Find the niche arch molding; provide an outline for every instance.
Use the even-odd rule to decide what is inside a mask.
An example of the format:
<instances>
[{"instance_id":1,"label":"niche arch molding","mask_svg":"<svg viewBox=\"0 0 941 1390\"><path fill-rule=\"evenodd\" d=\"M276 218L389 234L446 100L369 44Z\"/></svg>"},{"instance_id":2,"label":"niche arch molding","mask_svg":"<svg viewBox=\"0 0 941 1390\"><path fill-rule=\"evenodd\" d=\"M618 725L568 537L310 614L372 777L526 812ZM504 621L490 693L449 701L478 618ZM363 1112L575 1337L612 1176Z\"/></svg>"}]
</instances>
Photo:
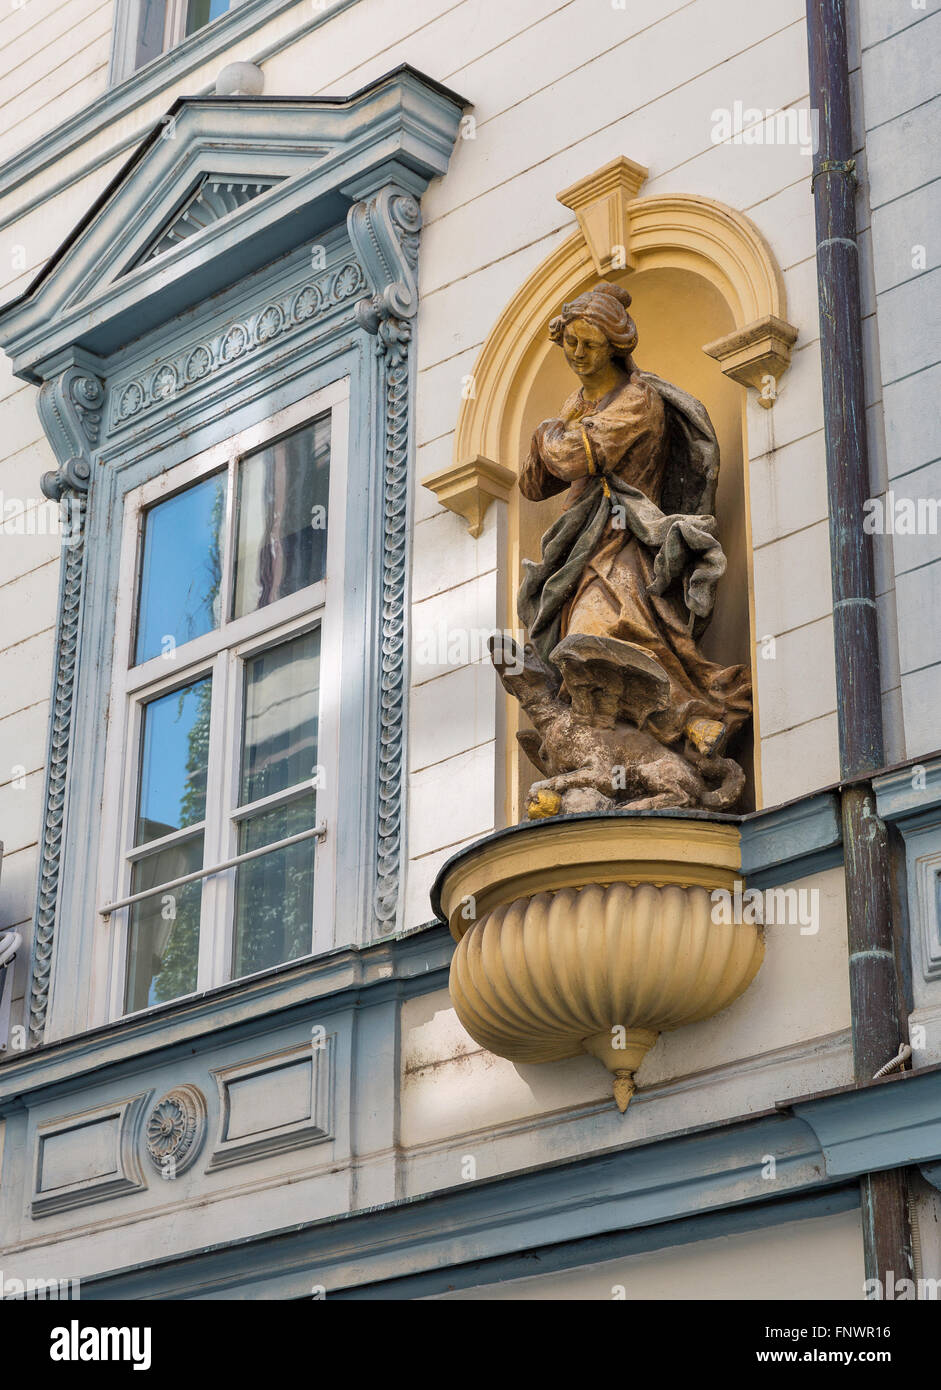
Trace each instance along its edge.
<instances>
[{"instance_id":1,"label":"niche arch molding","mask_svg":"<svg viewBox=\"0 0 941 1390\"><path fill-rule=\"evenodd\" d=\"M514 419L514 404L525 400L541 363L545 326L560 304L583 290L589 282L612 271L612 246L623 246L628 270L685 269L704 277L718 289L733 314L735 331L703 347L735 381L758 389L766 373L778 380L788 366L797 331L787 320L785 282L771 250L758 228L744 215L716 201L696 195L668 194L625 201L616 216L608 206L608 227L627 236L623 243L598 235L591 218L598 205L583 205L578 209L579 225L528 277L499 316L485 342L472 373L474 395L462 401L455 434L453 465L465 467L478 458L501 464L517 446L520 419ZM590 177L600 183L604 169Z\"/></svg>"},{"instance_id":2,"label":"niche arch molding","mask_svg":"<svg viewBox=\"0 0 941 1390\"><path fill-rule=\"evenodd\" d=\"M648 170L621 156L558 195L559 201L573 210L579 225L529 275L497 318L481 350L472 373L472 389L462 401L455 432L452 464L422 480L443 506L462 516L475 537L480 534L485 513L494 499L508 503L506 540L500 542L507 577L518 575L520 559L520 512L514 484L527 405L550 351L545 327L563 302L574 297L608 274L630 287L633 276L652 270L690 272L713 286L728 309L732 330L700 346L731 380L755 391L759 406L773 408L779 380L788 367L797 329L788 322L784 279L773 253L758 228L743 214L715 200L683 193L637 197ZM506 758L510 768L505 809L508 824L515 820L519 797L517 760ZM750 530L746 492L748 606L752 639L755 635ZM495 616L498 625L517 626L514 582L506 585L505 612ZM759 720L756 700L753 723L756 805L761 805ZM746 485L749 454L746 419L747 389L741 391L741 425ZM507 700L503 726L508 748L515 744L516 712ZM753 684L757 688L753 640L751 641Z\"/></svg>"}]
</instances>

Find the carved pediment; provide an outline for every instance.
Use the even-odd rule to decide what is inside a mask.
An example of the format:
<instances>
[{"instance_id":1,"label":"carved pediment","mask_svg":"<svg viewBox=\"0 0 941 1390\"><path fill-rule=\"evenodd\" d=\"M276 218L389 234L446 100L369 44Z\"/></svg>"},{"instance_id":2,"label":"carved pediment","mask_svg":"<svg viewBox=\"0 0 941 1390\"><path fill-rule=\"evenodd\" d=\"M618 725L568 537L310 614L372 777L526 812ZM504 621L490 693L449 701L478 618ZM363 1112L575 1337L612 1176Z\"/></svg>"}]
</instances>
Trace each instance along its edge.
<instances>
[{"instance_id":1,"label":"carved pediment","mask_svg":"<svg viewBox=\"0 0 941 1390\"><path fill-rule=\"evenodd\" d=\"M230 175L208 174L202 176L197 185L158 233L132 262L128 269L133 269L174 249L187 239L262 195L281 181L280 177L268 177L234 178Z\"/></svg>"},{"instance_id":2,"label":"carved pediment","mask_svg":"<svg viewBox=\"0 0 941 1390\"><path fill-rule=\"evenodd\" d=\"M349 97L264 97L216 96L178 99L23 295L0 310L0 343L14 360L14 371L26 380L41 381L62 353L76 348L104 361L139 337L205 302L223 289L305 246L309 251L333 229L344 224L350 207L391 184L408 196L419 197L430 179L445 172L465 103L461 97L404 65Z\"/></svg>"}]
</instances>

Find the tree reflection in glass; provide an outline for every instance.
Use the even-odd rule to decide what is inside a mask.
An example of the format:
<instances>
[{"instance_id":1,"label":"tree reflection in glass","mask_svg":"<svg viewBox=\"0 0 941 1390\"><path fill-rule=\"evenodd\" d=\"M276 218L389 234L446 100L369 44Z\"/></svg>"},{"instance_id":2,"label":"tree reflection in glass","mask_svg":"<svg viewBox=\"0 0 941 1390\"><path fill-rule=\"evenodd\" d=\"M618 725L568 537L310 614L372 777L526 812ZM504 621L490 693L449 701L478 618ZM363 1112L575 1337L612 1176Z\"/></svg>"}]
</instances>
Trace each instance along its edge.
<instances>
[{"instance_id":1,"label":"tree reflection in glass","mask_svg":"<svg viewBox=\"0 0 941 1390\"><path fill-rule=\"evenodd\" d=\"M316 823L316 792L311 788L317 762L320 640L319 628L258 654L246 663L239 847L240 854L308 829ZM233 975L238 977L288 961L311 951L315 840L309 839L240 865L237 874Z\"/></svg>"},{"instance_id":2,"label":"tree reflection in glass","mask_svg":"<svg viewBox=\"0 0 941 1390\"><path fill-rule=\"evenodd\" d=\"M211 677L204 678L144 705L135 843L139 846L161 841L161 847L136 859L132 870L131 893L141 892L197 870L203 865L203 829L187 834L179 833L204 823L211 705ZM197 881L131 906L126 1007L130 1012L195 991L197 980L201 884Z\"/></svg>"}]
</instances>

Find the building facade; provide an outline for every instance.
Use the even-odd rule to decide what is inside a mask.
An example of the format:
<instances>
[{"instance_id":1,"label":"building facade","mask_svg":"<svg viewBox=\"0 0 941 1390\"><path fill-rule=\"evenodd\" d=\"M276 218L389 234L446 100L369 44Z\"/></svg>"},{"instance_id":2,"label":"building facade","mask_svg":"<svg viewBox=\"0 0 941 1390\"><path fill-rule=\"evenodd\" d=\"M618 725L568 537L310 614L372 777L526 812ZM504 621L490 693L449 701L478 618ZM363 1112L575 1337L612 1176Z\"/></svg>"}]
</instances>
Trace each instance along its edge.
<instances>
[{"instance_id":1,"label":"building facade","mask_svg":"<svg viewBox=\"0 0 941 1390\"><path fill-rule=\"evenodd\" d=\"M0 18L0 269L0 489L0 835L0 1268L8 1281L79 1280L82 1298L844 1298L925 1295L941 1276L941 627L941 451L932 399L939 335L937 124L931 57L941 23L934 0L848 6L797 3L475 0L22 1ZM531 435L573 388L549 321L600 280L630 292L638 366L704 402L722 455L715 509L727 564L703 650L746 671L754 710L735 747L746 785L731 811L592 810L528 820L532 766L518 708L495 676L487 638L521 631L516 588L557 510L516 487ZM619 972L594 945L560 965L544 926L489 957L480 942L510 905L627 886L629 892L728 894L739 930L747 891L761 896L764 926L745 917L754 958L725 996L715 979L685 1014L604 1014L659 1035L614 1104L609 1060L544 1039ZM721 924L714 912L702 924L700 985ZM598 913L590 909L558 930L586 942ZM674 988L662 949L653 994Z\"/></svg>"}]
</instances>

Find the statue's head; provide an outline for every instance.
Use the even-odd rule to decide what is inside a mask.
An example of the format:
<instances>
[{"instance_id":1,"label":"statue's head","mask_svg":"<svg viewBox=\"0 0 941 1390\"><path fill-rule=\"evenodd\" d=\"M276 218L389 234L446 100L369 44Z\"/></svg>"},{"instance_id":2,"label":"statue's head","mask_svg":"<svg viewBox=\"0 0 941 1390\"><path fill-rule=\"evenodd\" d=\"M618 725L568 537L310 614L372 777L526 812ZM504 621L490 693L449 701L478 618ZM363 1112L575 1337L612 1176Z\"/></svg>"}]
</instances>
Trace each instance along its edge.
<instances>
[{"instance_id":1,"label":"statue's head","mask_svg":"<svg viewBox=\"0 0 941 1390\"><path fill-rule=\"evenodd\" d=\"M561 345L569 364L579 376L592 376L612 360L629 372L633 368L631 353L636 346L638 338L636 326L629 312L631 297L627 291L603 280L591 290L564 304L560 313L549 324L549 339Z\"/></svg>"}]
</instances>

